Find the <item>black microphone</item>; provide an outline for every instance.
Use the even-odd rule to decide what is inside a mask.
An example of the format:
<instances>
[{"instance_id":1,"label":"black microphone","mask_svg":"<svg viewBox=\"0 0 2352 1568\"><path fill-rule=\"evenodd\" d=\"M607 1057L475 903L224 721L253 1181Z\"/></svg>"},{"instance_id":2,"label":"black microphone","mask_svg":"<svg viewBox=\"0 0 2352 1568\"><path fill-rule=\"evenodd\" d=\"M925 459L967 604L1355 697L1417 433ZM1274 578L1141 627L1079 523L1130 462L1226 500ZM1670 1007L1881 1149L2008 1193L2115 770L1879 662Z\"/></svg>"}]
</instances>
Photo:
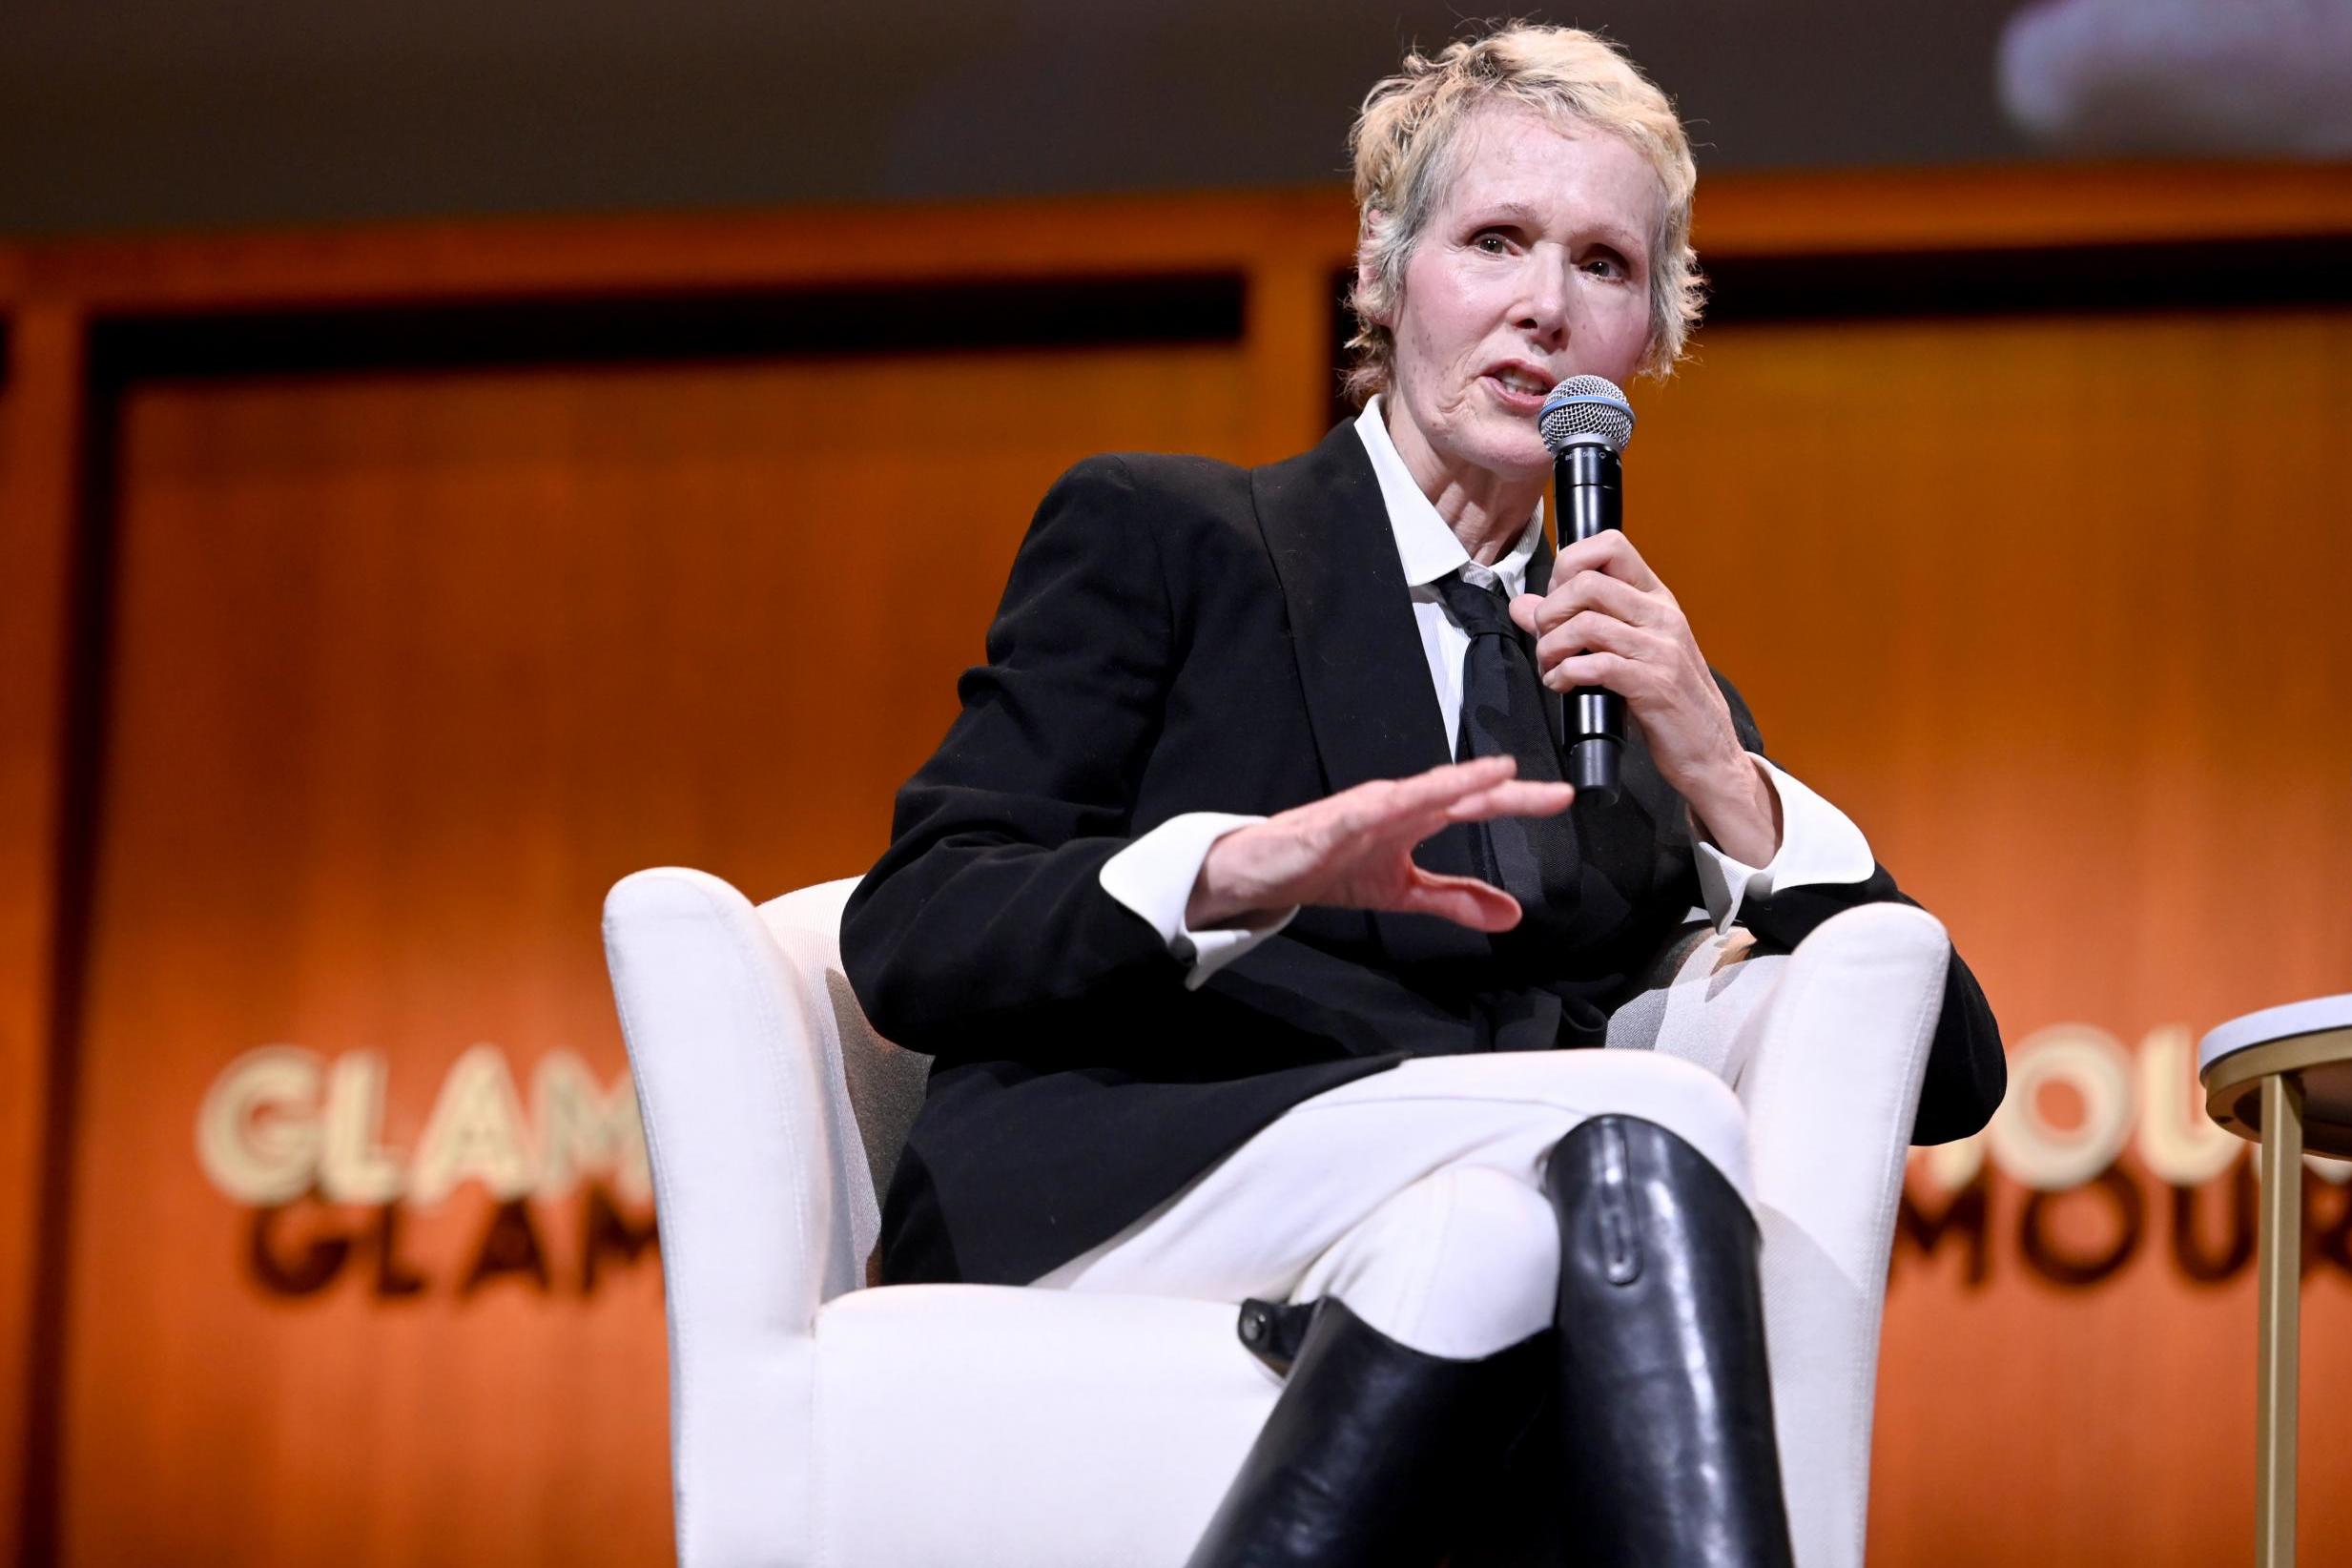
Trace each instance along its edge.
<instances>
[{"instance_id":1,"label":"black microphone","mask_svg":"<svg viewBox=\"0 0 2352 1568\"><path fill-rule=\"evenodd\" d=\"M1558 541L1563 547L1622 525L1621 449L1631 437L1635 417L1620 389L1602 377L1579 374L1560 382L1545 401L1537 416L1540 434L1555 462ZM1580 797L1606 804L1618 796L1625 721L1622 696L1602 687L1583 687L1568 693L1563 739L1567 750L1564 775Z\"/></svg>"}]
</instances>

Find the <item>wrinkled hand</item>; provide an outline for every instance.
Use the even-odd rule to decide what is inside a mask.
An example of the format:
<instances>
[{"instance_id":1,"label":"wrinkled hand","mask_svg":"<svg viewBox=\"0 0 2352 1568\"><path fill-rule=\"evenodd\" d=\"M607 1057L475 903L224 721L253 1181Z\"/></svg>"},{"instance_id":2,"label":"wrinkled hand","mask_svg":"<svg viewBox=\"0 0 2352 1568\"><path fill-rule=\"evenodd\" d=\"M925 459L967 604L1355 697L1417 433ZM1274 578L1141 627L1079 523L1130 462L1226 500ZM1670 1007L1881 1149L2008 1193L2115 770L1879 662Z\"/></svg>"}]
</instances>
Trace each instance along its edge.
<instances>
[{"instance_id":1,"label":"wrinkled hand","mask_svg":"<svg viewBox=\"0 0 2352 1568\"><path fill-rule=\"evenodd\" d=\"M1434 915L1486 933L1510 929L1521 917L1514 897L1475 877L1434 875L1413 862L1413 846L1450 824L1511 815L1550 815L1566 809L1575 794L1568 784L1517 781L1513 758L1494 757L1438 767L1410 778L1369 782L1225 835L1214 842L1202 865L1186 915L1193 929L1238 923L1296 905L1312 904Z\"/></svg>"},{"instance_id":2,"label":"wrinkled hand","mask_svg":"<svg viewBox=\"0 0 2352 1568\"><path fill-rule=\"evenodd\" d=\"M1661 775L1684 798L1725 851L1753 865L1768 862L1779 841L1774 797L1739 740L1730 711L1678 602L1622 532L1610 529L1560 548L1546 595L1521 594L1509 607L1514 621L1536 639L1536 668L1546 688L1564 692L1579 687L1601 687L1620 694L1637 720Z\"/></svg>"}]
</instances>

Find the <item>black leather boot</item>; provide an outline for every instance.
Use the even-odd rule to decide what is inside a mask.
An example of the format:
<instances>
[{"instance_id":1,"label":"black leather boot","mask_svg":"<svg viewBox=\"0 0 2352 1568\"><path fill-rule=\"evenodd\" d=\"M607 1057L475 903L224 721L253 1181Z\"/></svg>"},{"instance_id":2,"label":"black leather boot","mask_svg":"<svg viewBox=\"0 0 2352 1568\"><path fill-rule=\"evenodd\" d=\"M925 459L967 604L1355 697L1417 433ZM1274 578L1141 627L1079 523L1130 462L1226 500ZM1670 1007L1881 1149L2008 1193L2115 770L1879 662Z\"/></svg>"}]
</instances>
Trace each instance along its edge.
<instances>
[{"instance_id":1,"label":"black leather boot","mask_svg":"<svg viewBox=\"0 0 2352 1568\"><path fill-rule=\"evenodd\" d=\"M1246 1302L1240 1330L1245 1344L1279 1367L1296 1350L1284 1391L1188 1562L1188 1568L1434 1568L1446 1549L1462 1481L1478 1464L1491 1463L1518 1434L1540 1402L1551 1357L1547 1331L1484 1359L1461 1360L1418 1351L1383 1335L1333 1296L1291 1309Z\"/></svg>"},{"instance_id":2,"label":"black leather boot","mask_svg":"<svg viewBox=\"0 0 2352 1568\"><path fill-rule=\"evenodd\" d=\"M1595 1561L1620 1568L1788 1568L1792 1557L1778 1462L1758 1278L1759 1231L1741 1196L1703 1155L1654 1122L1611 1114L1587 1120L1552 1149L1544 1185L1560 1221L1562 1261L1556 1319L1559 1372L1558 1407L1570 1534Z\"/></svg>"}]
</instances>

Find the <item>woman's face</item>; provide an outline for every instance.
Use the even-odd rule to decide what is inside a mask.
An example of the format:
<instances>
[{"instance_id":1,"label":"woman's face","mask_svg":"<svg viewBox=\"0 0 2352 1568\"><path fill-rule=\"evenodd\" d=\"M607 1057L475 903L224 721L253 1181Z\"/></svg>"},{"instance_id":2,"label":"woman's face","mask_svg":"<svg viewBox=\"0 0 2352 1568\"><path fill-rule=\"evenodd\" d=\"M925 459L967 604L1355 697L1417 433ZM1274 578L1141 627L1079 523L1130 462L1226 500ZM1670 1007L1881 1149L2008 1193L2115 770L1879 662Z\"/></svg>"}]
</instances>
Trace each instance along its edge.
<instances>
[{"instance_id":1,"label":"woman's face","mask_svg":"<svg viewBox=\"0 0 2352 1568\"><path fill-rule=\"evenodd\" d=\"M1663 192L1648 161L1616 134L1578 126L1563 129L1528 108L1491 105L1475 113L1453 152L1458 169L1407 261L1393 319L1394 363L1388 422L1403 454L1434 461L1438 474L1482 469L1508 480L1540 480L1551 464L1535 422L1545 395L1567 375L1593 373L1623 385L1642 360L1649 333L1650 243L1662 213Z\"/></svg>"}]
</instances>

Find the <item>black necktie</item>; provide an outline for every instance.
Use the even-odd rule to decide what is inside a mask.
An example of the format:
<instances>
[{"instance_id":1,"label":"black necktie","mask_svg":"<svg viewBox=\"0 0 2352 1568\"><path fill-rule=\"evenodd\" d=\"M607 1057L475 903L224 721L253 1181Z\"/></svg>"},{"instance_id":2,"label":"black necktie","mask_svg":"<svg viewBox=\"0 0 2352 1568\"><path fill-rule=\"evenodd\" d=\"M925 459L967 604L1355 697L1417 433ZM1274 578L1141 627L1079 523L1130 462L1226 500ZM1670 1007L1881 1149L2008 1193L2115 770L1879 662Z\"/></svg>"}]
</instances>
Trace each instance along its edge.
<instances>
[{"instance_id":1,"label":"black necktie","mask_svg":"<svg viewBox=\"0 0 2352 1568\"><path fill-rule=\"evenodd\" d=\"M1558 783L1564 776L1557 742L1546 714L1546 694L1537 678L1528 646L1507 613L1507 601L1499 586L1488 588L1465 580L1458 569L1434 583L1452 616L1471 639L1464 660L1456 761L1504 754L1516 758L1518 779ZM1550 817L1502 817L1472 826L1484 861L1484 876L1518 899L1526 916L1522 930L1532 936L1553 917L1571 913L1578 904L1579 857L1573 829L1564 814Z\"/></svg>"}]
</instances>

